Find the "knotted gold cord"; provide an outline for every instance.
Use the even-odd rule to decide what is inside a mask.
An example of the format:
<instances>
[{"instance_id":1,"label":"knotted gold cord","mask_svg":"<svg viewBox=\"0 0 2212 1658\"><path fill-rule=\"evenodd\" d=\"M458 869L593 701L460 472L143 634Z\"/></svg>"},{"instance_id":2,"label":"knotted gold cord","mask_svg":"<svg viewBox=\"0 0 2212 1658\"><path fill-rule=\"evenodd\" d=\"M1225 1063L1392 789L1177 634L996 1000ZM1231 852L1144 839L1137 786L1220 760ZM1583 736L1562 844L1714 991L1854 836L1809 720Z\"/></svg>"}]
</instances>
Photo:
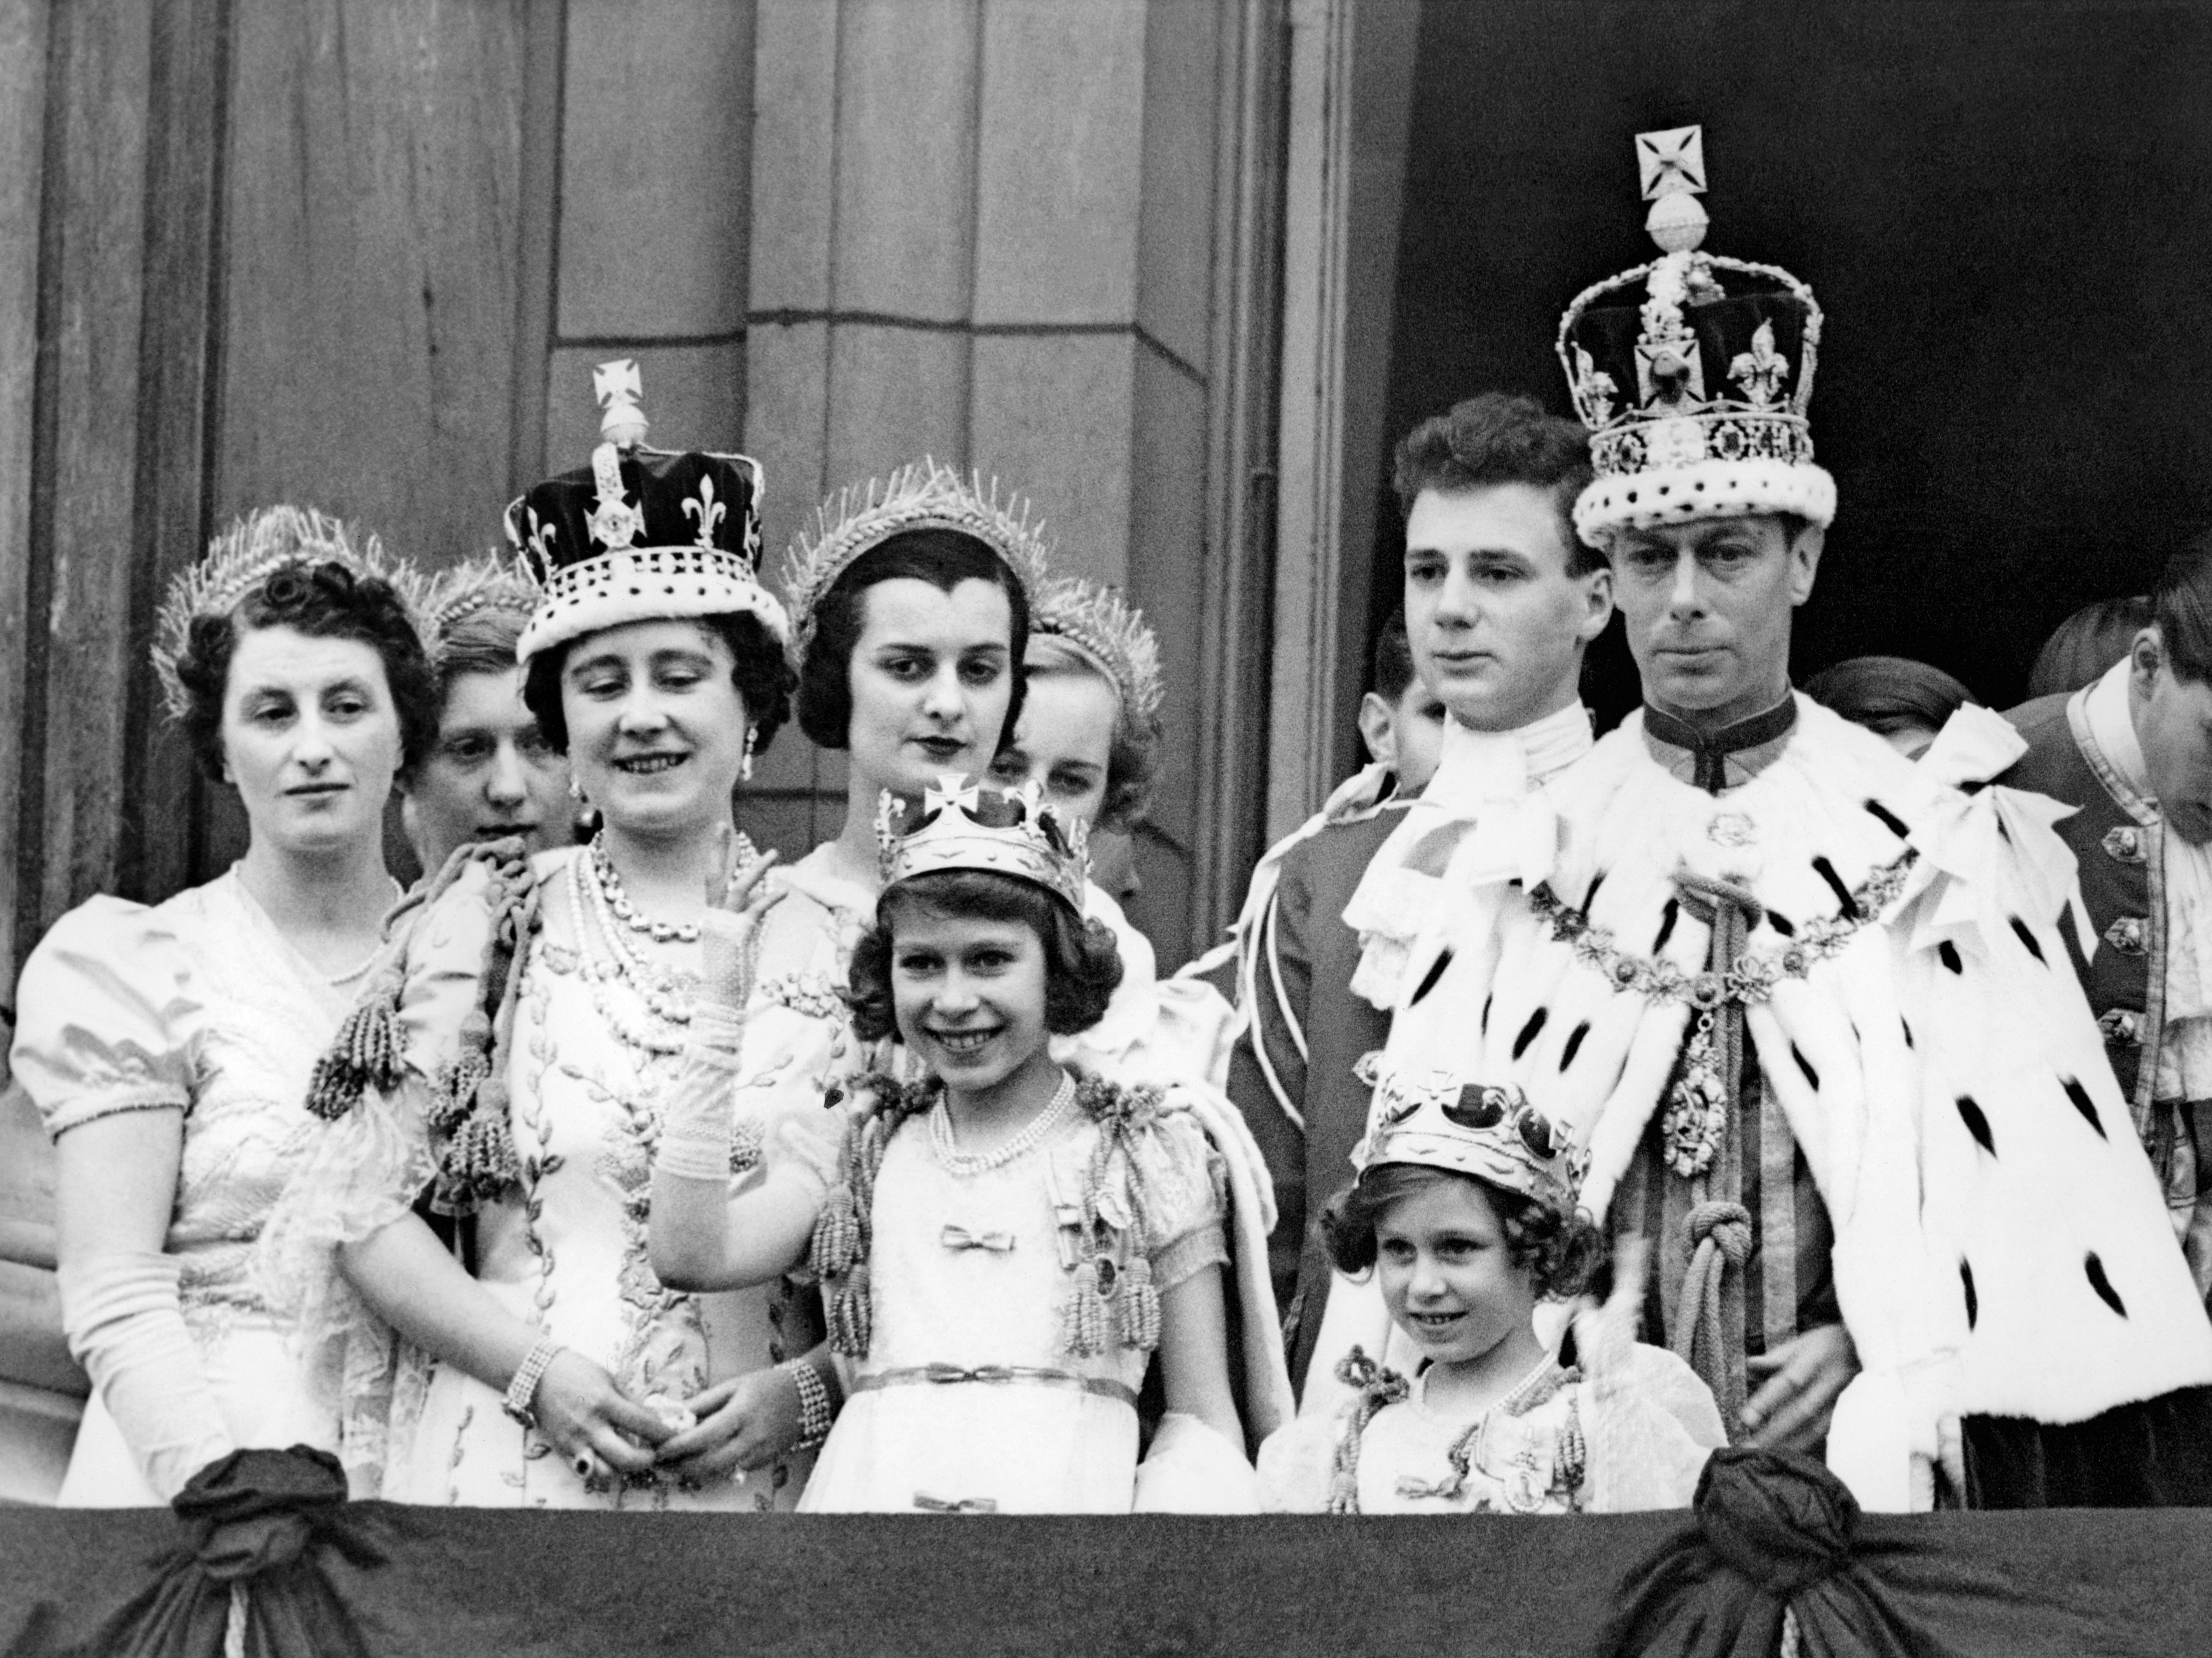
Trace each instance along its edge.
<instances>
[{"instance_id":1,"label":"knotted gold cord","mask_svg":"<svg viewBox=\"0 0 2212 1658\"><path fill-rule=\"evenodd\" d=\"M1741 1203L1742 1077L1745 1050L1745 1007L1738 997L1723 995L1711 1007L1700 1008L1695 1030L1711 1043L1705 1062L1717 1071L1725 1100L1723 1127L1709 1155L1686 1173L1685 1190L1670 1191L1666 1210L1669 1230L1680 1224L1689 1253L1669 1344L1711 1388L1732 1440L1739 1434L1747 1392L1744 1342L1746 1263L1753 1241L1751 1217ZM1707 979L1728 985L1765 910L1753 894L1735 883L1683 871L1674 878L1685 912L1710 926Z\"/></svg>"}]
</instances>

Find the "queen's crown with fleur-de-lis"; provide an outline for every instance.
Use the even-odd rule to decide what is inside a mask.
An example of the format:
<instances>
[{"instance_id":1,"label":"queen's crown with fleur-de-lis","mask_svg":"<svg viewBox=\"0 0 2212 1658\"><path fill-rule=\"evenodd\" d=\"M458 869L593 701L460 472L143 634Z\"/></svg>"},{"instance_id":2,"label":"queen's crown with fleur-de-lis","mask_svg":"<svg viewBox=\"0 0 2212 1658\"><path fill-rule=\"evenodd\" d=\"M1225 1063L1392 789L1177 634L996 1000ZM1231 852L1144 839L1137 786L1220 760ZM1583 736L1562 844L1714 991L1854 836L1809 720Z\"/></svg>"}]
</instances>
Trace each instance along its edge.
<instances>
[{"instance_id":1,"label":"queen's crown with fleur-de-lis","mask_svg":"<svg viewBox=\"0 0 2212 1658\"><path fill-rule=\"evenodd\" d=\"M1784 270L1699 252L1709 220L1697 197L1706 189L1701 127L1693 126L1637 136L1644 197L1652 203L1646 225L1662 257L1585 289L1565 313L1557 347L1577 412L1589 432L1595 479L1576 503L1576 526L1585 541L1601 549L1617 531L1745 513L1788 513L1824 527L1833 519L1836 491L1832 476L1815 464L1808 416L1822 318L1810 288Z\"/></svg>"},{"instance_id":2,"label":"queen's crown with fleur-de-lis","mask_svg":"<svg viewBox=\"0 0 2212 1658\"><path fill-rule=\"evenodd\" d=\"M507 538L544 591L519 647L522 658L604 629L635 622L736 614L754 616L780 645L789 638L783 604L759 580L761 469L754 459L740 454L656 449L646 445L641 382L635 360L617 360L593 370L593 390L603 413L600 441L589 465L538 483L511 504L505 515Z\"/></svg>"},{"instance_id":3,"label":"queen's crown with fleur-de-lis","mask_svg":"<svg viewBox=\"0 0 2212 1658\"><path fill-rule=\"evenodd\" d=\"M918 804L886 790L879 798L877 827L879 874L886 888L918 876L946 871L982 871L1014 877L1042 887L1069 906L1078 918L1085 914L1088 870L1087 826L1079 821L1066 823L1043 799L1036 784L1003 792L980 786L963 775L948 774L925 791Z\"/></svg>"}]
</instances>

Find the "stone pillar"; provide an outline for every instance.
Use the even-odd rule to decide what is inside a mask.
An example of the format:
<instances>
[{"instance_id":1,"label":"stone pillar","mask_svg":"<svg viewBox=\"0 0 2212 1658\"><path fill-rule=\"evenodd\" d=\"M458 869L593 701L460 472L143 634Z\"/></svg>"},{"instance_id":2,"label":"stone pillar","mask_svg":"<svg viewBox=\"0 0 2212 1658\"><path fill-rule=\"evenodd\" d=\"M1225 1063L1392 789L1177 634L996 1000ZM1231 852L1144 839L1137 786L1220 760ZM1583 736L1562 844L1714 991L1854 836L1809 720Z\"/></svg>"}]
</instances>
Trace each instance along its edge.
<instances>
[{"instance_id":1,"label":"stone pillar","mask_svg":"<svg viewBox=\"0 0 2212 1658\"><path fill-rule=\"evenodd\" d=\"M768 544L781 550L826 492L930 453L1026 493L1059 542L1058 568L1124 585L1160 630L1170 686L1168 762L1139 853L1147 888L1138 909L1168 961L1178 960L1212 924L1194 921L1189 888L1205 805L1194 768L1207 613L1205 586L1220 33L1237 6L1202 0L757 0L746 443L768 471ZM842 757L811 753L795 734L779 741L748 810L757 834L796 852L836 832L843 811Z\"/></svg>"},{"instance_id":2,"label":"stone pillar","mask_svg":"<svg viewBox=\"0 0 2212 1658\"><path fill-rule=\"evenodd\" d=\"M745 314L754 9L729 0L568 0L561 99L550 338L545 342L544 475L585 465L599 435L590 371L598 362L624 355L639 361L653 442L673 447L730 449L738 446L745 400Z\"/></svg>"}]
</instances>

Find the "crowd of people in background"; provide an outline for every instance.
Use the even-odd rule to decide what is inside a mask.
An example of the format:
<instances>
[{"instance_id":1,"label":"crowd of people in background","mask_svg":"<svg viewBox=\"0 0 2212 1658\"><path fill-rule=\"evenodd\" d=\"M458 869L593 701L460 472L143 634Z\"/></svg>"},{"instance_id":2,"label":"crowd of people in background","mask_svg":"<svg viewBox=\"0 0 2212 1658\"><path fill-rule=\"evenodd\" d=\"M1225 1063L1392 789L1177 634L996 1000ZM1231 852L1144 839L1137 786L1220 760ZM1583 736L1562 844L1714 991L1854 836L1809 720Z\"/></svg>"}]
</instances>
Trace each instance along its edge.
<instances>
[{"instance_id":1,"label":"crowd of people in background","mask_svg":"<svg viewBox=\"0 0 2212 1658\"><path fill-rule=\"evenodd\" d=\"M507 509L508 553L429 572L331 518L286 506L247 514L172 590L153 653L170 714L206 774L242 803L250 843L224 875L153 906L99 896L57 922L23 970L11 1066L56 1144L62 1310L92 1390L62 1502L162 1503L240 1446L305 1446L335 1457L356 1496L464 1505L842 1511L1584 1512L1684 1505L1714 1448L1747 1443L1820 1455L1869 1509L2212 1500L2212 541L2177 554L2152 594L2091 607L2052 636L2025 706L2000 716L1937 667L1876 655L1791 681L1791 618L1814 592L1837 495L1809 436L1818 306L1794 277L1700 252L1703 210L1662 188L1659 258L1577 298L1559 340L1577 420L1493 391L1425 421L1396 449L1404 581L1356 717L1371 762L1259 864L1231 938L1171 977L1090 866L1090 837L1139 823L1172 732L1156 637L1115 591L1054 571L1052 544L997 487L926 462L831 498L774 586L760 568L761 471L744 456L648 446L634 365L601 369L602 443ZM790 722L846 762L842 828L788 864L739 830L754 763ZM1644 706L1601 736L1580 698L1583 653L1620 614ZM403 892L381 839L392 795L423 874Z\"/></svg>"}]
</instances>

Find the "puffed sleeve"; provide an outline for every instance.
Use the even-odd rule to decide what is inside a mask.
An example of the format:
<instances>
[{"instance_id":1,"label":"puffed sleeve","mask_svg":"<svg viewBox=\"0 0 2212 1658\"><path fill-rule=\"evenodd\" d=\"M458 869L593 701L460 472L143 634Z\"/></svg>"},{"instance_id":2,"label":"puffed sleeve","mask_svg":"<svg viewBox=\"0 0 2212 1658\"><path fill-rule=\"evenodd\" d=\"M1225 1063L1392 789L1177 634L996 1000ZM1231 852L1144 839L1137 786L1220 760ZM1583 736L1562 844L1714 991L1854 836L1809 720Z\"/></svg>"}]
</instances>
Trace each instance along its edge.
<instances>
[{"instance_id":1,"label":"puffed sleeve","mask_svg":"<svg viewBox=\"0 0 2212 1658\"><path fill-rule=\"evenodd\" d=\"M1081 1033L1054 1037L1054 1058L1127 1086L1146 1084L1164 1087L1194 1079L1225 1088L1236 1030L1235 1011L1218 990L1199 979L1158 979L1154 948L1110 896L1092 883L1086 890L1085 915L1113 932L1124 972L1101 1019Z\"/></svg>"},{"instance_id":2,"label":"puffed sleeve","mask_svg":"<svg viewBox=\"0 0 2212 1658\"><path fill-rule=\"evenodd\" d=\"M1142 1192L1142 1214L1154 1284L1163 1293L1207 1266L1229 1262L1225 1224L1228 1212L1225 1165L1198 1121L1188 1111L1166 1112L1133 1143L1136 1177Z\"/></svg>"},{"instance_id":3,"label":"puffed sleeve","mask_svg":"<svg viewBox=\"0 0 2212 1658\"><path fill-rule=\"evenodd\" d=\"M204 1006L194 993L190 961L180 942L155 908L100 896L64 915L32 953L18 984L19 1021L11 1055L12 1072L31 1095L51 1138L89 1121L124 1112L191 1107L192 1048Z\"/></svg>"},{"instance_id":4,"label":"puffed sleeve","mask_svg":"<svg viewBox=\"0 0 2212 1658\"><path fill-rule=\"evenodd\" d=\"M1583 1506L1591 1512L1620 1512L1687 1507L1692 1503L1704 1466L1713 1450L1728 1442L1711 1392L1681 1358L1666 1350L1638 1342L1629 1346L1623 1360L1583 1386L1580 1406L1588 1462Z\"/></svg>"},{"instance_id":5,"label":"puffed sleeve","mask_svg":"<svg viewBox=\"0 0 2212 1658\"><path fill-rule=\"evenodd\" d=\"M1297 1418L1269 1435L1261 1446L1256 1463L1260 1511L1270 1513L1320 1513L1327 1511L1337 1454L1357 1401L1332 1413Z\"/></svg>"},{"instance_id":6,"label":"puffed sleeve","mask_svg":"<svg viewBox=\"0 0 2212 1658\"><path fill-rule=\"evenodd\" d=\"M824 903L775 871L768 879L785 893L762 923L752 993L746 1009L741 1052L733 1080L736 1132L764 1146L770 1162L787 1157L816 1170L833 1166L848 1119L846 1092L852 1078L869 1068L869 1046L854 1035L849 1010L842 997L856 925L848 913Z\"/></svg>"}]
</instances>

